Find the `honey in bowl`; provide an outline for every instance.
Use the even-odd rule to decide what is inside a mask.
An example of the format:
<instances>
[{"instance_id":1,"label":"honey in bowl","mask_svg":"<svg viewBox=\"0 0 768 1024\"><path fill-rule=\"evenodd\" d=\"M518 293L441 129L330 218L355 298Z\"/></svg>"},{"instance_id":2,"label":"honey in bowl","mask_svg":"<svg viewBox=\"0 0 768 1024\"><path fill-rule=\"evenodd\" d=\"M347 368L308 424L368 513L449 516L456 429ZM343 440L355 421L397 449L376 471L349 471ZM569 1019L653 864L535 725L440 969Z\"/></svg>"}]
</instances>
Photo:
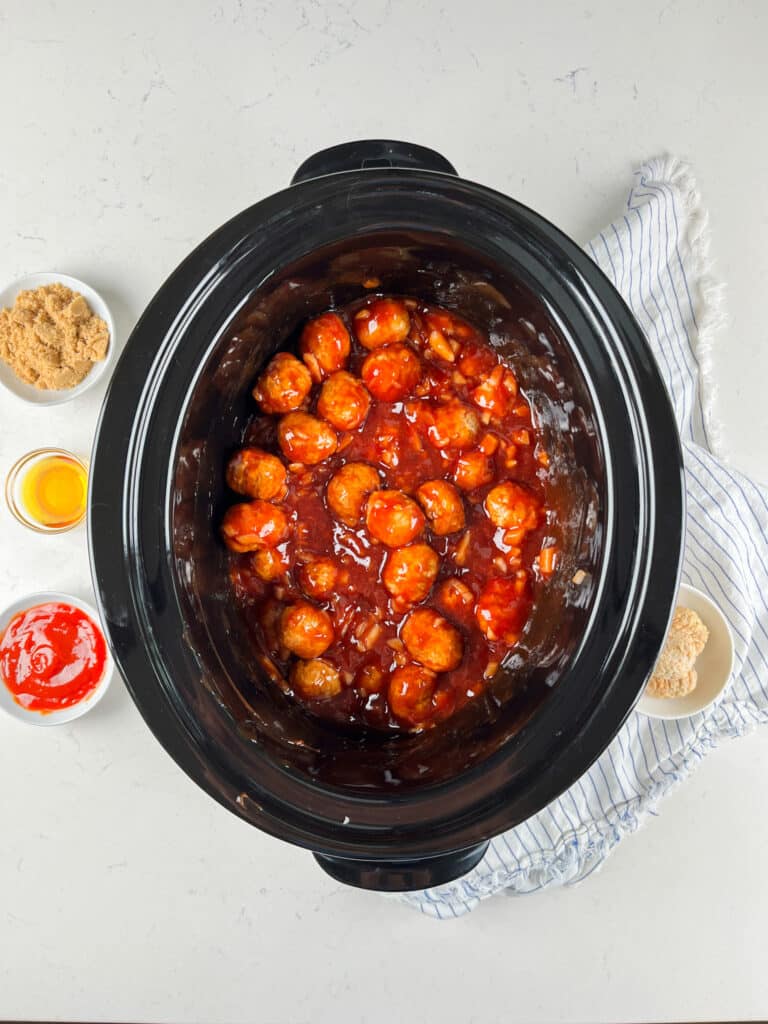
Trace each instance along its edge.
<instances>
[{"instance_id":1,"label":"honey in bowl","mask_svg":"<svg viewBox=\"0 0 768 1024\"><path fill-rule=\"evenodd\" d=\"M9 506L17 519L25 525L46 532L53 532L66 530L80 522L85 515L87 499L87 467L71 453L58 449L40 449L25 456L17 462L8 478L6 493Z\"/></svg>"},{"instance_id":2,"label":"honey in bowl","mask_svg":"<svg viewBox=\"0 0 768 1024\"><path fill-rule=\"evenodd\" d=\"M21 490L23 505L28 515L39 524L46 527L60 528L71 525L80 520L85 510L87 479L85 471L81 464L69 456L49 455L32 464L22 479Z\"/></svg>"}]
</instances>

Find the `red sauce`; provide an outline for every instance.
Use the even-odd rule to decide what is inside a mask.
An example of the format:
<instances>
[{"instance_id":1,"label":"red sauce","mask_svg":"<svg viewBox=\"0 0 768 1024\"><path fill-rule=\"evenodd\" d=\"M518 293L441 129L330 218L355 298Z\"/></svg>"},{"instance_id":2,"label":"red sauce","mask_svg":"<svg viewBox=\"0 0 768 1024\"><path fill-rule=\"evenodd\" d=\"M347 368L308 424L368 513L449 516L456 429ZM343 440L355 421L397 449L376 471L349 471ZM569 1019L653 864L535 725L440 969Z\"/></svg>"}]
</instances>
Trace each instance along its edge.
<instances>
[{"instance_id":1,"label":"red sauce","mask_svg":"<svg viewBox=\"0 0 768 1024\"><path fill-rule=\"evenodd\" d=\"M408 299L374 297L309 321L302 332L298 358L282 352L265 369L252 392L260 407L226 473L229 486L243 496L226 511L220 532L230 551L233 589L264 655L262 665L271 677L317 715L376 728L421 730L442 721L489 686L500 664L513 651L532 612L535 585L558 568L558 552L548 527L556 510L547 507L545 489L549 460L514 372L476 328L455 314Z\"/></svg>"},{"instance_id":2,"label":"red sauce","mask_svg":"<svg viewBox=\"0 0 768 1024\"><path fill-rule=\"evenodd\" d=\"M74 706L92 693L103 675L106 659L106 644L101 631L91 618L76 607L62 603L51 602L35 606L19 613L11 620L0 641L0 676L16 702L26 709L44 714Z\"/></svg>"}]
</instances>

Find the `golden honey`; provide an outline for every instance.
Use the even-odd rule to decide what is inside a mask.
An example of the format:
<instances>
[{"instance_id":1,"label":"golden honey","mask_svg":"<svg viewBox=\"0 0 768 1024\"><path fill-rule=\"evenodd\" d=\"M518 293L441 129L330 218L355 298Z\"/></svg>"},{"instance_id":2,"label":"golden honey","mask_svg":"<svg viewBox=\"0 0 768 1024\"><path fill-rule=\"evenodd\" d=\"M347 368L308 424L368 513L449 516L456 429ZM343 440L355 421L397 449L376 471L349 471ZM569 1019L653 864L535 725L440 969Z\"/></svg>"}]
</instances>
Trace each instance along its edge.
<instances>
[{"instance_id":1,"label":"golden honey","mask_svg":"<svg viewBox=\"0 0 768 1024\"><path fill-rule=\"evenodd\" d=\"M85 513L87 497L87 476L85 468L79 461L65 454L50 454L33 462L22 477L20 489L21 502L28 517L41 526L48 528L61 529L72 525L79 521Z\"/></svg>"}]
</instances>

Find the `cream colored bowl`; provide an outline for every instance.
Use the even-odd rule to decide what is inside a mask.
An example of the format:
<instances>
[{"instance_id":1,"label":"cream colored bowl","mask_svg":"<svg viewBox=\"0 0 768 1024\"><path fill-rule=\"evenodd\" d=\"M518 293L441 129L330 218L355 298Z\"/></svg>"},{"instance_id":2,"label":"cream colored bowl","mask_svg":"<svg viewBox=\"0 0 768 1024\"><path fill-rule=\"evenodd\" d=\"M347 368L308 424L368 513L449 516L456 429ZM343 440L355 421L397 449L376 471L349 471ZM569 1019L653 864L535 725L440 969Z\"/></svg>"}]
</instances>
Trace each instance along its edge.
<instances>
[{"instance_id":1,"label":"cream colored bowl","mask_svg":"<svg viewBox=\"0 0 768 1024\"><path fill-rule=\"evenodd\" d=\"M27 709L18 704L0 677L0 709L18 721L37 726L53 726L68 723L88 712L101 700L109 686L114 670L114 664L107 644L104 669L100 679L93 691L83 699L70 707L45 713ZM92 605L71 595L60 592L37 592L16 600L0 611L0 637L14 616L20 612L38 605L50 602L58 602L74 606L87 615L104 635L97 610Z\"/></svg>"},{"instance_id":2,"label":"cream colored bowl","mask_svg":"<svg viewBox=\"0 0 768 1024\"><path fill-rule=\"evenodd\" d=\"M29 404L47 406L62 404L80 396L111 371L115 347L115 331L113 318L106 302L97 292L83 281L66 274L48 272L23 276L0 290L0 308L12 307L20 291L32 290L45 285L60 283L84 296L93 313L105 320L109 333L109 343L105 359L94 364L87 376L78 384L72 388L57 390L46 390L37 388L19 379L7 364L0 360L0 383L12 394Z\"/></svg>"},{"instance_id":3,"label":"cream colored bowl","mask_svg":"<svg viewBox=\"0 0 768 1024\"><path fill-rule=\"evenodd\" d=\"M704 710L715 702L725 688L732 675L734 662L734 644L731 629L722 611L707 594L683 583L677 597L677 604L690 609L699 616L709 631L709 637L705 647L695 664L698 680L696 688L685 697L667 698L650 697L644 694L636 706L636 710L652 718L665 719L676 719L688 717Z\"/></svg>"}]
</instances>

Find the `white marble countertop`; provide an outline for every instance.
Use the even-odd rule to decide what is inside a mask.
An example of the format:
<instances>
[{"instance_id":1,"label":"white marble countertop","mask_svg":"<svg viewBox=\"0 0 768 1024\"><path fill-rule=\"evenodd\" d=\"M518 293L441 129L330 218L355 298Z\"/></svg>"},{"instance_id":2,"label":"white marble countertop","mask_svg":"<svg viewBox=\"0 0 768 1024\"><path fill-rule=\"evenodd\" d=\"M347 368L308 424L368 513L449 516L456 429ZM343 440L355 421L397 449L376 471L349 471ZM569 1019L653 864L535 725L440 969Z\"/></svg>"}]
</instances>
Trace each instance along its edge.
<instances>
[{"instance_id":1,"label":"white marble countertop","mask_svg":"<svg viewBox=\"0 0 768 1024\"><path fill-rule=\"evenodd\" d=\"M194 244L233 213L286 184L300 160L322 147L358 137L400 137L435 147L463 174L520 198L584 241L609 218L626 193L631 168L647 157L668 150L691 160L710 208L717 272L729 285L731 320L714 359L721 383L717 409L735 464L768 480L768 341L763 302L768 274L764 48L768 32L768 6L759 2L593 2L514 5L500 0L466 2L227 0L169 5L141 0L124 5L7 0L0 7L0 85L4 96L0 153L0 282L37 270L67 271L92 283L114 306L121 344L154 290ZM764 1017L768 1012L765 963L768 741L762 734L719 748L662 807L658 819L618 848L602 871L578 888L514 900L499 896L462 921L440 925L377 895L343 889L321 874L307 854L268 838L219 808L187 779L152 738L118 680L97 710L72 726L37 731L0 719L0 1018L286 1022L680 1020ZM43 587L89 593L85 531L44 539L22 530L3 509L0 513L0 603ZM25 449L50 442L88 453L102 392L55 409L37 410L0 395L0 472Z\"/></svg>"}]
</instances>

